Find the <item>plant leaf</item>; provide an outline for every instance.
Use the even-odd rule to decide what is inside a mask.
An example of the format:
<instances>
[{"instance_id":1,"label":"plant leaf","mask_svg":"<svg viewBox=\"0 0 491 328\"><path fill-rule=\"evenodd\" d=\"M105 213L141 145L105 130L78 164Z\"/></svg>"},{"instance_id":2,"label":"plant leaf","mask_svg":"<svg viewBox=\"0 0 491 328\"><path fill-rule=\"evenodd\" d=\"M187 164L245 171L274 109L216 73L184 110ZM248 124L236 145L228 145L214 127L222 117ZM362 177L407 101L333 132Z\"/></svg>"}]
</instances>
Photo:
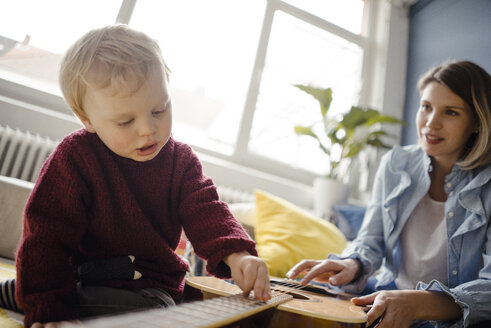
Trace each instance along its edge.
<instances>
[{"instance_id":1,"label":"plant leaf","mask_svg":"<svg viewBox=\"0 0 491 328\"><path fill-rule=\"evenodd\" d=\"M326 115L330 107L332 100L332 89L330 88L324 89L305 85L297 84L293 85L294 86L307 93L319 101L321 112L322 117L325 118Z\"/></svg>"},{"instance_id":2,"label":"plant leaf","mask_svg":"<svg viewBox=\"0 0 491 328\"><path fill-rule=\"evenodd\" d=\"M382 123L397 124L401 124L405 126L407 126L407 122L400 120L388 115L383 115L381 114L370 118L366 123L368 126L372 125L376 123Z\"/></svg>"},{"instance_id":3,"label":"plant leaf","mask_svg":"<svg viewBox=\"0 0 491 328\"><path fill-rule=\"evenodd\" d=\"M352 106L348 112L341 116L333 118L326 117L326 114L332 102L332 89L322 89L298 84L294 86L309 94L319 101L321 108L323 131L328 138L330 142L325 145L321 142L319 135L312 131L312 127L304 127L296 126L295 131L299 134L311 136L317 140L320 147L329 157L331 168L329 176L335 179L338 178L338 164L347 158L358 156L359 152L363 150L368 146L372 146L376 148L392 148L386 144L378 137L395 137L373 124L400 124L407 126L406 122L381 113L375 109ZM330 149L334 149L331 155Z\"/></svg>"},{"instance_id":4,"label":"plant leaf","mask_svg":"<svg viewBox=\"0 0 491 328\"><path fill-rule=\"evenodd\" d=\"M312 127L301 126L297 125L298 126L294 126L294 130L296 134L302 135L306 135L316 138L319 137L313 132Z\"/></svg>"},{"instance_id":5,"label":"plant leaf","mask_svg":"<svg viewBox=\"0 0 491 328\"><path fill-rule=\"evenodd\" d=\"M343 156L347 158L356 156L364 147L364 145L356 144L352 144L348 149L347 153Z\"/></svg>"},{"instance_id":6,"label":"plant leaf","mask_svg":"<svg viewBox=\"0 0 491 328\"><path fill-rule=\"evenodd\" d=\"M344 115L343 118L340 123L345 128L349 130L353 130L356 126L363 125L367 120L367 115L374 115L371 113L366 113L362 108L358 107L352 106L349 112Z\"/></svg>"},{"instance_id":7,"label":"plant leaf","mask_svg":"<svg viewBox=\"0 0 491 328\"><path fill-rule=\"evenodd\" d=\"M392 147L383 143L380 139L376 138L377 139L367 140L367 144L368 144L377 148L383 148L388 149L392 148Z\"/></svg>"},{"instance_id":8,"label":"plant leaf","mask_svg":"<svg viewBox=\"0 0 491 328\"><path fill-rule=\"evenodd\" d=\"M326 153L329 157L330 153L330 150L324 146L319 137L312 129L312 127L300 126L296 125L298 126L294 126L294 131L299 135L304 135L309 136L317 140L319 146L325 154Z\"/></svg>"}]
</instances>

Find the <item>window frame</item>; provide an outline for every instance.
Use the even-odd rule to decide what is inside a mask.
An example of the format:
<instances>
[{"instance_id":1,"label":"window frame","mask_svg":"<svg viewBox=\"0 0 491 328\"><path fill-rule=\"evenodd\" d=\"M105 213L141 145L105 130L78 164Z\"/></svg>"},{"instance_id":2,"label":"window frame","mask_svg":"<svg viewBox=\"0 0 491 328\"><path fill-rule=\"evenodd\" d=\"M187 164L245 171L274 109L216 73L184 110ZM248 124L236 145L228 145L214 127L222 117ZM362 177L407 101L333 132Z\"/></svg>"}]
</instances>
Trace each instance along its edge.
<instances>
[{"instance_id":1,"label":"window frame","mask_svg":"<svg viewBox=\"0 0 491 328\"><path fill-rule=\"evenodd\" d=\"M266 172L303 183L311 184L318 175L312 172L296 167L292 167L280 162L251 153L248 148L256 104L258 98L263 70L266 62L267 48L271 31L273 26L274 15L278 11L285 13L305 22L356 44L363 49L363 67L365 63L365 52L366 36L355 34L308 12L280 0L268 0L266 8L260 37L251 79L243 112L238 137L233 155L230 157L232 161ZM361 90L361 94L367 92L362 85ZM199 150L205 152L205 149Z\"/></svg>"}]
</instances>

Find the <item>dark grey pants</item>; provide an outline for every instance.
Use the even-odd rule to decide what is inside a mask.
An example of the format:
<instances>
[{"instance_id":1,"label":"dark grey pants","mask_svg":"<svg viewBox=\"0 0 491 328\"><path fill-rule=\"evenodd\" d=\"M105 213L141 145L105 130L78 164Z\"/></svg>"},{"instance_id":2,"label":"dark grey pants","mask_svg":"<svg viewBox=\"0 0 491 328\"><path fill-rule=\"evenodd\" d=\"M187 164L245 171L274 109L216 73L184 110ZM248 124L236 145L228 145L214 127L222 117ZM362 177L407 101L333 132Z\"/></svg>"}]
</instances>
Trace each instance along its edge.
<instances>
[{"instance_id":1,"label":"dark grey pants","mask_svg":"<svg viewBox=\"0 0 491 328\"><path fill-rule=\"evenodd\" d=\"M164 290L157 288L129 289L119 289L102 286L83 286L78 282L77 289L77 301L74 310L79 313L81 318L85 318L104 315L143 310L144 309L175 306L173 298Z\"/></svg>"}]
</instances>

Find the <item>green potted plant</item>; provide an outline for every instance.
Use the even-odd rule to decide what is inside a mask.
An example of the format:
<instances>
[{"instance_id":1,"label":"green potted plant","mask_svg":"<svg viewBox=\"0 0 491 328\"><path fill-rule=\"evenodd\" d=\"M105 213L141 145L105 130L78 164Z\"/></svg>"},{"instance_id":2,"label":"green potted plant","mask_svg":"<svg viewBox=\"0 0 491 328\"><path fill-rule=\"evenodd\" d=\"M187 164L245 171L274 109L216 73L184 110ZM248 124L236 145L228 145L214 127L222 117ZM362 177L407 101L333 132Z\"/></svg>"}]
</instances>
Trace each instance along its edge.
<instances>
[{"instance_id":1,"label":"green potted plant","mask_svg":"<svg viewBox=\"0 0 491 328\"><path fill-rule=\"evenodd\" d=\"M348 112L342 115L331 117L327 115L333 99L331 88L324 89L311 86L296 84L294 86L315 98L319 103L321 116L319 120L308 126L297 125L293 128L297 134L312 137L317 141L321 150L327 155L329 166L328 180L333 180L339 182L336 188L340 188L339 183L343 178L341 171L345 172L361 152L369 147L390 149L392 147L385 143L383 138L392 136L383 129L384 124L405 124L407 123L392 116L383 114L374 109L352 106ZM341 202L346 200L348 192L337 192L336 194L344 199L334 201L326 205L328 208L336 202ZM321 197L318 202L326 203L327 201L323 195L319 195L314 190L314 196ZM324 187L325 191L332 193L332 185ZM314 189L316 184L321 183L318 181L314 181ZM314 207L316 207L316 201L314 198Z\"/></svg>"}]
</instances>

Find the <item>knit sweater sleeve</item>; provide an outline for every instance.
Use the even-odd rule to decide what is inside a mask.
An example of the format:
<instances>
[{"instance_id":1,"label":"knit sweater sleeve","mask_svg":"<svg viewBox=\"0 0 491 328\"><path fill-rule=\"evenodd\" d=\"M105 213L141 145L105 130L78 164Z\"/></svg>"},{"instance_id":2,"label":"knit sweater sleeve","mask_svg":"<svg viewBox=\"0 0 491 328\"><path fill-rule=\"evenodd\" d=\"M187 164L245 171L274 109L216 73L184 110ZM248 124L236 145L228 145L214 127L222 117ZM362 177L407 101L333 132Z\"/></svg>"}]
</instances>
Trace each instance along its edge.
<instances>
[{"instance_id":1,"label":"knit sweater sleeve","mask_svg":"<svg viewBox=\"0 0 491 328\"><path fill-rule=\"evenodd\" d=\"M250 239L240 224L232 215L227 204L219 200L216 188L211 179L203 174L201 164L195 154L190 149L185 152L186 156L183 174L180 186L180 196L179 213L185 232L198 256L207 260L207 271L211 274L223 278L229 278L231 274L228 266L221 260L231 253L246 251L253 255L258 256L255 247L255 242Z\"/></svg>"},{"instance_id":2,"label":"knit sweater sleeve","mask_svg":"<svg viewBox=\"0 0 491 328\"><path fill-rule=\"evenodd\" d=\"M50 322L74 319L78 316L70 308L76 285L76 278L70 261L70 257L80 243L86 227L86 217L84 206L89 200L89 194L73 162L73 155L74 151L70 152L70 142L62 141L44 164L25 209L23 231L21 240L16 259L17 271L17 280L16 297L25 314L24 326L28 327L35 322Z\"/></svg>"}]
</instances>

